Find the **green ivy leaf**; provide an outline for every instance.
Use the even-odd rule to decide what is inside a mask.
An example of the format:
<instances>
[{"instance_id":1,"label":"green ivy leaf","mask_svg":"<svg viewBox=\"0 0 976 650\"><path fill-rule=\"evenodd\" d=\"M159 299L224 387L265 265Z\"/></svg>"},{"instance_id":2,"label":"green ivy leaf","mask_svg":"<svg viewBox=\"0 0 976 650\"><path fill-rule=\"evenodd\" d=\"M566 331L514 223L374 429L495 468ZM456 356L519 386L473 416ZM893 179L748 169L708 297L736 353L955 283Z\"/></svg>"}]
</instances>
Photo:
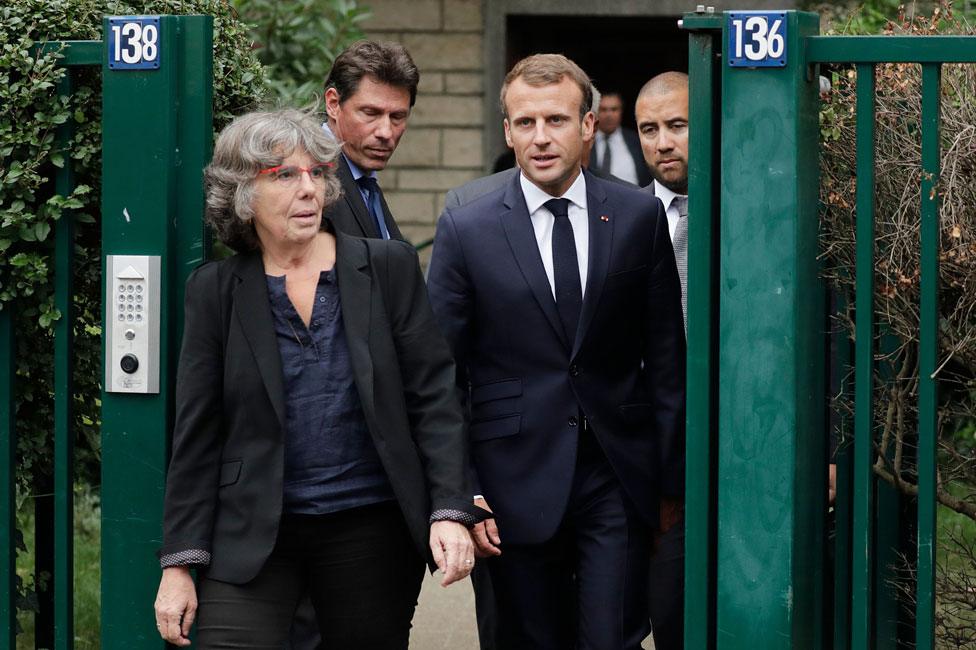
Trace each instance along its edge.
<instances>
[{"instance_id":1,"label":"green ivy leaf","mask_svg":"<svg viewBox=\"0 0 976 650\"><path fill-rule=\"evenodd\" d=\"M37 222L34 227L34 231L37 241L45 241L47 237L51 230L51 226L46 222Z\"/></svg>"}]
</instances>

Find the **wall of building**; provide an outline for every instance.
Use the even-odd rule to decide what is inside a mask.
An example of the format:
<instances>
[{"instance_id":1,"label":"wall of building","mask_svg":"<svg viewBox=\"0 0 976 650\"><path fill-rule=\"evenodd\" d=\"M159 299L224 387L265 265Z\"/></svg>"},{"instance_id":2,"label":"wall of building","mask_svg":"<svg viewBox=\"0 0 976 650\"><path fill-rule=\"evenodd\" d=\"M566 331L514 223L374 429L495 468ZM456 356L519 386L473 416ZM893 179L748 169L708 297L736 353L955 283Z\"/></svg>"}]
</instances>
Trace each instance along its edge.
<instances>
[{"instance_id":1,"label":"wall of building","mask_svg":"<svg viewBox=\"0 0 976 650\"><path fill-rule=\"evenodd\" d=\"M436 220L442 209L447 190L483 174L484 25L482 0L371 0L367 3L374 15L363 26L370 39L400 42L408 49L421 71L421 78L417 101L410 117L407 130L388 168L379 177L385 196L406 237L416 244L431 238Z\"/></svg>"}]
</instances>

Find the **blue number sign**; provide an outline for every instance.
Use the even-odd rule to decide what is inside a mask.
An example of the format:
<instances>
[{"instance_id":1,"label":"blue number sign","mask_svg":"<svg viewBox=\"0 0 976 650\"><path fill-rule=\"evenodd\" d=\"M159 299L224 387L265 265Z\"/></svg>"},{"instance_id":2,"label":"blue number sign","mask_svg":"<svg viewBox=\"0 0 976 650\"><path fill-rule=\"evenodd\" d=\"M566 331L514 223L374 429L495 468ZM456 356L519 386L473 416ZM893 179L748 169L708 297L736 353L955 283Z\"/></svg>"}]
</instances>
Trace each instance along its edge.
<instances>
[{"instance_id":1,"label":"blue number sign","mask_svg":"<svg viewBox=\"0 0 976 650\"><path fill-rule=\"evenodd\" d=\"M158 16L122 16L124 17L109 17L108 52L108 65L111 70L135 70L158 69L160 65L160 21Z\"/></svg>"},{"instance_id":2,"label":"blue number sign","mask_svg":"<svg viewBox=\"0 0 976 650\"><path fill-rule=\"evenodd\" d=\"M729 65L733 67L785 67L787 58L786 44L787 32L786 14L781 12L729 12L728 17L728 53Z\"/></svg>"}]
</instances>

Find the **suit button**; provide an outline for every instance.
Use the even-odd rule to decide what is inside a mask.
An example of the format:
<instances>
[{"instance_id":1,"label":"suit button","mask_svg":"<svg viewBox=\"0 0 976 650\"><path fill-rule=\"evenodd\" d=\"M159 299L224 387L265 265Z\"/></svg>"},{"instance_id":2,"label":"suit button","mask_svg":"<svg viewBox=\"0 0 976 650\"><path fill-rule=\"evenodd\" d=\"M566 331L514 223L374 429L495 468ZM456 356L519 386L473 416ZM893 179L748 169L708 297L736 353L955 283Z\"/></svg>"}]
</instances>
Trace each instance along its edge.
<instances>
[{"instance_id":1,"label":"suit button","mask_svg":"<svg viewBox=\"0 0 976 650\"><path fill-rule=\"evenodd\" d=\"M573 427L576 427L578 424L578 420L576 416L570 416L568 419L568 424Z\"/></svg>"},{"instance_id":2,"label":"suit button","mask_svg":"<svg viewBox=\"0 0 976 650\"><path fill-rule=\"evenodd\" d=\"M570 372L571 376L575 377L579 375L579 369L577 365L573 363L570 367Z\"/></svg>"}]
</instances>

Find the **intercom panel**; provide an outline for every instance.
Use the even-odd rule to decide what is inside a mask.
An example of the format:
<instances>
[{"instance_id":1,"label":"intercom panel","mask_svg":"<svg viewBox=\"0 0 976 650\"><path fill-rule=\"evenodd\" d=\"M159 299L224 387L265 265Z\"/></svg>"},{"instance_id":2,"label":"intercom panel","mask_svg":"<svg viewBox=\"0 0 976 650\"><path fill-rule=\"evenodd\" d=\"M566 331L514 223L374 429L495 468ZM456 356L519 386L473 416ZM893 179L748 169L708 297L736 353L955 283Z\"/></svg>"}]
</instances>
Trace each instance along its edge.
<instances>
[{"instance_id":1,"label":"intercom panel","mask_svg":"<svg viewBox=\"0 0 976 650\"><path fill-rule=\"evenodd\" d=\"M105 385L107 392L155 394L159 392L160 356L160 256L130 255L108 255L106 260L105 323L106 346Z\"/></svg>"}]
</instances>

